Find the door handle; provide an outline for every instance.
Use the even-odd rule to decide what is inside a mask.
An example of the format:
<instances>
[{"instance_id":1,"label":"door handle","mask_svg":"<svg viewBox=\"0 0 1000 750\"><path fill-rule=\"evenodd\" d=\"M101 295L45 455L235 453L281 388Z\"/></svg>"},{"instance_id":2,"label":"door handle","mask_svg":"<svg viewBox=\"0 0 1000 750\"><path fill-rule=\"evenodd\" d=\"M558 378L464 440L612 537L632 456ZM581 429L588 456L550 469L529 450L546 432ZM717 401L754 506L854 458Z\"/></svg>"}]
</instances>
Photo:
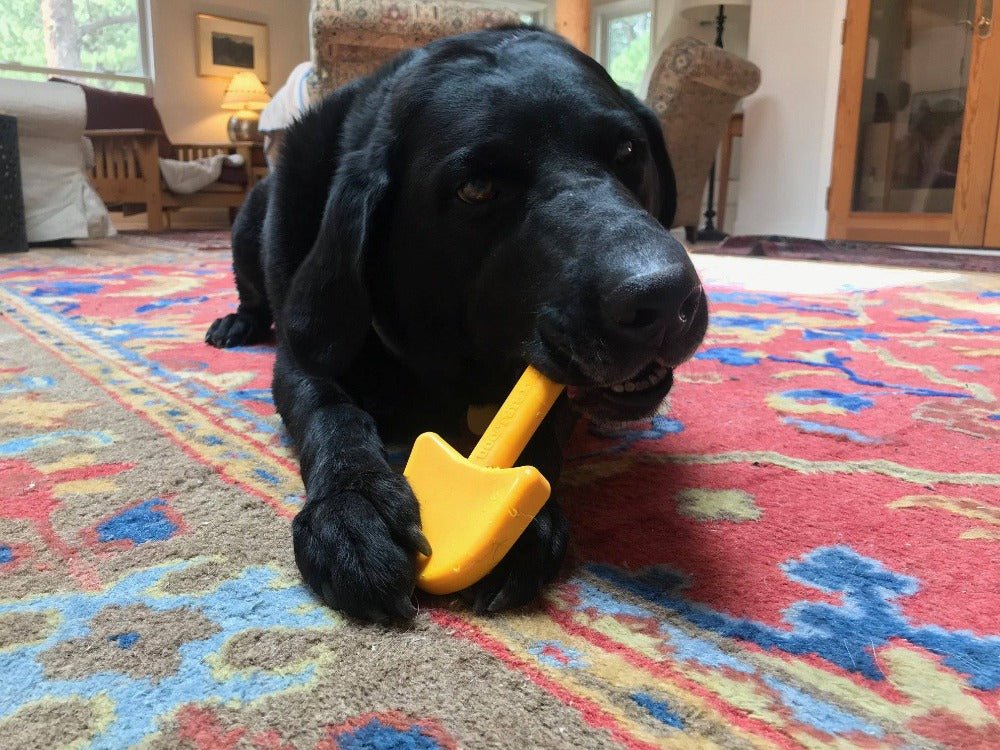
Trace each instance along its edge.
<instances>
[{"instance_id":1,"label":"door handle","mask_svg":"<svg viewBox=\"0 0 1000 750\"><path fill-rule=\"evenodd\" d=\"M981 38L986 38L990 36L992 31L994 8L994 0L982 0L982 12L975 26Z\"/></svg>"}]
</instances>

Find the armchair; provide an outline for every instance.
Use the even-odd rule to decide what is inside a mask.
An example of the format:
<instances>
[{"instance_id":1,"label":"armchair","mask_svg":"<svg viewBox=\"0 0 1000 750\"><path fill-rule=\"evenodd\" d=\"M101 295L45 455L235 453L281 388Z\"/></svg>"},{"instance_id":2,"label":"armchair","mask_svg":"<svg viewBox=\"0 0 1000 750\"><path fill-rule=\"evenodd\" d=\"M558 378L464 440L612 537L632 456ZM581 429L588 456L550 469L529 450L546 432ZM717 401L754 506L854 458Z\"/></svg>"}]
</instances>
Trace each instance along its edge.
<instances>
[{"instance_id":1,"label":"armchair","mask_svg":"<svg viewBox=\"0 0 1000 750\"><path fill-rule=\"evenodd\" d=\"M298 65L261 114L260 129L264 136L268 162L272 164L278 157L285 130L303 111L334 90L356 78L369 74L404 50L420 46L440 37L518 21L518 15L510 9L498 10L451 0L313 0L310 13L311 45L311 61Z\"/></svg>"},{"instance_id":2,"label":"armchair","mask_svg":"<svg viewBox=\"0 0 1000 750\"><path fill-rule=\"evenodd\" d=\"M441 37L519 21L518 13L510 9L491 8L453 0L313 0L310 15L313 70L309 80L310 101L316 102L326 94L354 79L370 73L402 51L421 46Z\"/></svg>"},{"instance_id":3,"label":"armchair","mask_svg":"<svg viewBox=\"0 0 1000 750\"><path fill-rule=\"evenodd\" d=\"M690 235L700 222L703 198L711 165L737 102L757 89L760 83L760 69L753 63L716 47L687 36L669 45L656 62L651 75L646 101L661 122L676 178L678 197L674 226L684 226Z\"/></svg>"}]
</instances>

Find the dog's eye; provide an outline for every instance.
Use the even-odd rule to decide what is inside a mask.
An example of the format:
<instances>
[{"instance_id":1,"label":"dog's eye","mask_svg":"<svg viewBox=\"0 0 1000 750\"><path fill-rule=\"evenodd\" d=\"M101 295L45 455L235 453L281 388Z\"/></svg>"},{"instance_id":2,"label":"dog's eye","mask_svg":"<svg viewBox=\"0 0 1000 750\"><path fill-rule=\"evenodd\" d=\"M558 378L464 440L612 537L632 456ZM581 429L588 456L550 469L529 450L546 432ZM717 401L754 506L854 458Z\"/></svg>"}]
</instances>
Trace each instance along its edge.
<instances>
[{"instance_id":1,"label":"dog's eye","mask_svg":"<svg viewBox=\"0 0 1000 750\"><path fill-rule=\"evenodd\" d=\"M463 184L459 189L457 194L460 199L469 204L477 204L484 203L493 199L496 197L496 190L493 182L487 179L473 179Z\"/></svg>"},{"instance_id":2,"label":"dog's eye","mask_svg":"<svg viewBox=\"0 0 1000 750\"><path fill-rule=\"evenodd\" d=\"M631 159L635 152L635 146L632 140L625 140L618 147L615 156L615 162L625 162Z\"/></svg>"}]
</instances>

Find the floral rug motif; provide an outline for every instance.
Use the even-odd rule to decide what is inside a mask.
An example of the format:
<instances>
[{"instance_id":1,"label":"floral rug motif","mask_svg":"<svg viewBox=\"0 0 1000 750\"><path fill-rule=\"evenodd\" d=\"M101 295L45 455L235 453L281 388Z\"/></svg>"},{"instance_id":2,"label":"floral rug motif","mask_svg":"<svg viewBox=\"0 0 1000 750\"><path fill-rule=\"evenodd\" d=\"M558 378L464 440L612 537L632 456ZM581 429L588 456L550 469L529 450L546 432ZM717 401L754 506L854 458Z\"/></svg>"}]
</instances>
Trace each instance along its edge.
<instances>
[{"instance_id":1,"label":"floral rug motif","mask_svg":"<svg viewBox=\"0 0 1000 750\"><path fill-rule=\"evenodd\" d=\"M302 502L302 485L269 394L272 351L267 345L220 352L201 343L207 323L236 304L225 252L112 242L77 250L41 250L0 260L0 741L4 747L308 748L607 747L996 747L1000 718L1000 276L698 256L714 316L703 350L679 371L669 406L648 423L603 429L581 423L572 442L563 492L575 539L566 577L534 608L483 619L446 600L426 599L413 627L392 629L354 624L318 604L301 585L292 558L288 523Z\"/></svg>"}]
</instances>

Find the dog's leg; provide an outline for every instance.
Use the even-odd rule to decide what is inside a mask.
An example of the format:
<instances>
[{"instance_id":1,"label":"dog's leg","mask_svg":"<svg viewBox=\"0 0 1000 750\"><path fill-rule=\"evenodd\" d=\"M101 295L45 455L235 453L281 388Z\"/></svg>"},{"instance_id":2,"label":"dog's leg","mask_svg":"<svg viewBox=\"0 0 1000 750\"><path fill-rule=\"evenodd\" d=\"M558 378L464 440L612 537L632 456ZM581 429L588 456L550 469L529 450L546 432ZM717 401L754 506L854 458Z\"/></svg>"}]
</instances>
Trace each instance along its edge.
<instances>
[{"instance_id":1,"label":"dog's leg","mask_svg":"<svg viewBox=\"0 0 1000 750\"><path fill-rule=\"evenodd\" d=\"M478 613L495 612L525 604L535 599L545 584L551 582L558 573L566 553L569 536L568 524L556 499L550 498L502 560L486 577L462 593ZM562 465L562 445L564 440L556 423L559 419L557 415L545 420L532 438L518 462L537 467L555 490Z\"/></svg>"},{"instance_id":2,"label":"dog's leg","mask_svg":"<svg viewBox=\"0 0 1000 750\"><path fill-rule=\"evenodd\" d=\"M261 257L261 230L267 207L266 182L262 181L254 187L237 217L232 234L234 275L239 298L238 310L214 321L206 332L205 341L214 347L227 348L258 343L269 337L272 320L272 315L266 292Z\"/></svg>"},{"instance_id":3,"label":"dog's leg","mask_svg":"<svg viewBox=\"0 0 1000 750\"><path fill-rule=\"evenodd\" d=\"M355 405L333 379L309 374L302 370L280 344L273 378L275 403L299 452L301 471L306 488L307 501L292 523L296 562L306 583L332 607L355 617L384 622L415 615L411 597L415 583L416 551L430 552L420 528L418 505L405 479L389 467L374 419Z\"/></svg>"}]
</instances>

